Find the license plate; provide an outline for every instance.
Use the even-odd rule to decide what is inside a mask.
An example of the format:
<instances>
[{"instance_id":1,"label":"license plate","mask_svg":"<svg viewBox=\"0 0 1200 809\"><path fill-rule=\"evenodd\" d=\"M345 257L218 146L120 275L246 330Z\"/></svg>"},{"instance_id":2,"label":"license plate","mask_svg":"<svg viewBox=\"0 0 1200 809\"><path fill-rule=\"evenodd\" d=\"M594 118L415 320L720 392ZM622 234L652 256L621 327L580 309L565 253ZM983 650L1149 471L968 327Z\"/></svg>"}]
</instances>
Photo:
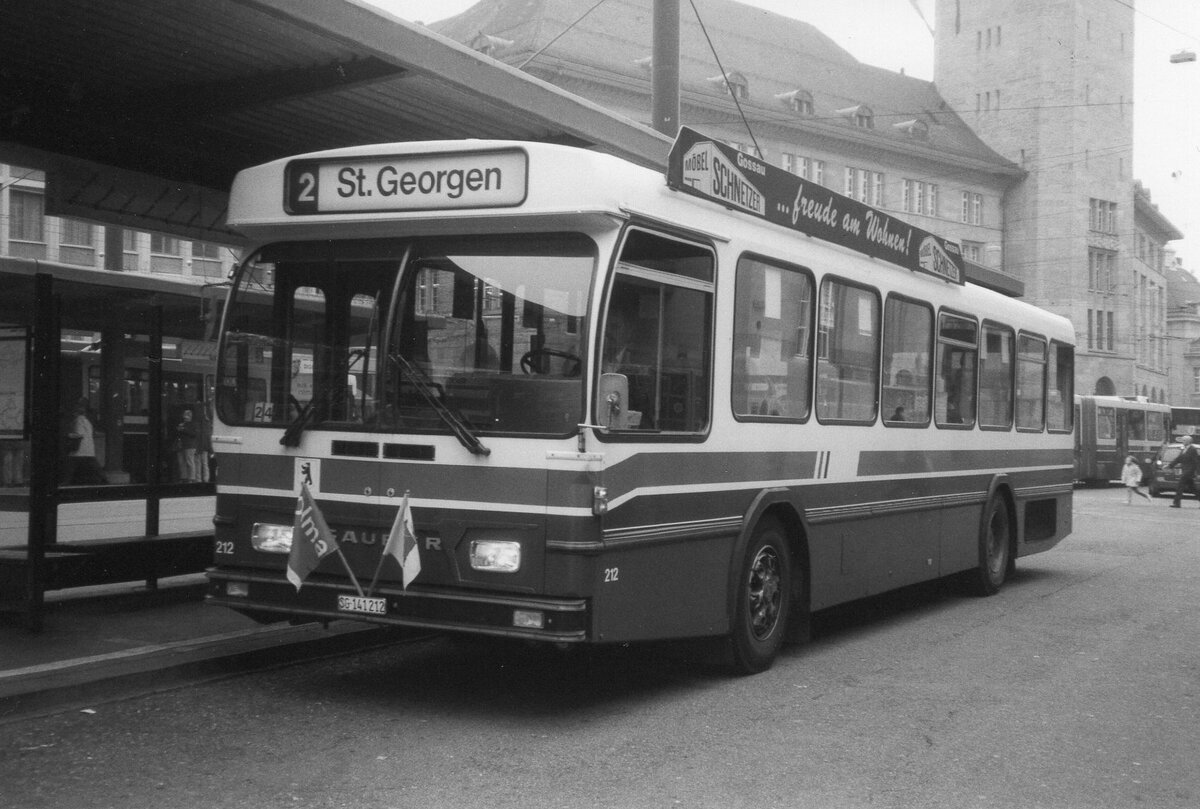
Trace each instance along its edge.
<instances>
[{"instance_id":1,"label":"license plate","mask_svg":"<svg viewBox=\"0 0 1200 809\"><path fill-rule=\"evenodd\" d=\"M378 615L386 615L386 598L372 598L357 596L339 595L337 606L339 611Z\"/></svg>"}]
</instances>

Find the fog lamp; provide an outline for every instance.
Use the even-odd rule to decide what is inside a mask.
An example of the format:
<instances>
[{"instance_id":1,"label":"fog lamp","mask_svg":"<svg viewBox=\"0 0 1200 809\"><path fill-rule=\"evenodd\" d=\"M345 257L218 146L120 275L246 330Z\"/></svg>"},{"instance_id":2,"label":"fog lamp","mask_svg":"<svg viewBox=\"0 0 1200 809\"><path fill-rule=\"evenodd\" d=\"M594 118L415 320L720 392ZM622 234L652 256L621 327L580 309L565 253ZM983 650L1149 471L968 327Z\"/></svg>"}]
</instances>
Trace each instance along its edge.
<instances>
[{"instance_id":1,"label":"fog lamp","mask_svg":"<svg viewBox=\"0 0 1200 809\"><path fill-rule=\"evenodd\" d=\"M513 626L518 628L537 629L544 629L544 613L540 611L522 610L514 610L513 617Z\"/></svg>"},{"instance_id":2,"label":"fog lamp","mask_svg":"<svg viewBox=\"0 0 1200 809\"><path fill-rule=\"evenodd\" d=\"M279 553L286 554L290 552L292 543L293 527L289 525L283 525L263 523L254 523L251 539L252 547L256 550L269 553Z\"/></svg>"},{"instance_id":3,"label":"fog lamp","mask_svg":"<svg viewBox=\"0 0 1200 809\"><path fill-rule=\"evenodd\" d=\"M226 583L225 590L227 596L236 597L249 597L249 582L230 581Z\"/></svg>"},{"instance_id":4,"label":"fog lamp","mask_svg":"<svg viewBox=\"0 0 1200 809\"><path fill-rule=\"evenodd\" d=\"M493 572L514 573L519 570L521 562L521 546L519 542L513 541L491 540L473 540L470 545L470 566L475 570Z\"/></svg>"}]
</instances>

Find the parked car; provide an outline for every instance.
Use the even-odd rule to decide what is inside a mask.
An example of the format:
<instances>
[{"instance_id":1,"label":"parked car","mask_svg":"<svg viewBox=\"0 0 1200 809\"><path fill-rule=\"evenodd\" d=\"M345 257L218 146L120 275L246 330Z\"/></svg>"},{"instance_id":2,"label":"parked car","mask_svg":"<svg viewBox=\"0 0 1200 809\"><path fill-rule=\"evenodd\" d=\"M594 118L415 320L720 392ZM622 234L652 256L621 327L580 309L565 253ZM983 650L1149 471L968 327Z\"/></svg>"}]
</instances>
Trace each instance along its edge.
<instances>
[{"instance_id":1,"label":"parked car","mask_svg":"<svg viewBox=\"0 0 1200 809\"><path fill-rule=\"evenodd\" d=\"M1155 457L1149 479L1148 488L1151 495L1156 496L1166 492L1174 492L1178 487L1181 472L1178 467L1172 468L1168 466L1179 455L1183 448L1183 443L1170 443L1161 447Z\"/></svg>"}]
</instances>

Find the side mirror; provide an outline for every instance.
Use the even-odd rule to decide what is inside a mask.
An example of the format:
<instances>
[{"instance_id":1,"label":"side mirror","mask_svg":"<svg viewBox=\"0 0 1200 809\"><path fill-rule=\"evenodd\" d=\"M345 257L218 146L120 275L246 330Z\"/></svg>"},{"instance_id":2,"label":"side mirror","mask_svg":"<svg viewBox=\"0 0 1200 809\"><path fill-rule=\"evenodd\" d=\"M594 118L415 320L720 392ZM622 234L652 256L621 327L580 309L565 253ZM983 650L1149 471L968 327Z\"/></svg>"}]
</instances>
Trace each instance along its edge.
<instances>
[{"instance_id":1,"label":"side mirror","mask_svg":"<svg viewBox=\"0 0 1200 809\"><path fill-rule=\"evenodd\" d=\"M627 421L627 411L629 392L629 384L627 375L616 373L604 373L600 377L597 387L596 412L598 425L609 430L625 428Z\"/></svg>"}]
</instances>

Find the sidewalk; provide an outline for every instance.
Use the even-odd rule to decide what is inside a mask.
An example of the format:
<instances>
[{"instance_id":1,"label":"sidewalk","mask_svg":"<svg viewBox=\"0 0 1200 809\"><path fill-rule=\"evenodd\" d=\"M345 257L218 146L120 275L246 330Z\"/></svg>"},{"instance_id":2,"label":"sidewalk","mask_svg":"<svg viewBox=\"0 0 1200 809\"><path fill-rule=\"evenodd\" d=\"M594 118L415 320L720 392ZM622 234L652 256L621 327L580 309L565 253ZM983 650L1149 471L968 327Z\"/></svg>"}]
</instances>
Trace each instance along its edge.
<instances>
[{"instance_id":1,"label":"sidewalk","mask_svg":"<svg viewBox=\"0 0 1200 809\"><path fill-rule=\"evenodd\" d=\"M205 577L201 574L161 580L157 590L147 590L143 584L122 584L47 592L43 632L30 633L20 615L0 615L0 723L19 715L71 705L102 701L149 690L161 690L192 679L224 676L236 671L399 640L404 634L399 630L351 622L335 622L327 628L314 624L295 626L285 623L261 625L229 609L203 604Z\"/></svg>"}]
</instances>

